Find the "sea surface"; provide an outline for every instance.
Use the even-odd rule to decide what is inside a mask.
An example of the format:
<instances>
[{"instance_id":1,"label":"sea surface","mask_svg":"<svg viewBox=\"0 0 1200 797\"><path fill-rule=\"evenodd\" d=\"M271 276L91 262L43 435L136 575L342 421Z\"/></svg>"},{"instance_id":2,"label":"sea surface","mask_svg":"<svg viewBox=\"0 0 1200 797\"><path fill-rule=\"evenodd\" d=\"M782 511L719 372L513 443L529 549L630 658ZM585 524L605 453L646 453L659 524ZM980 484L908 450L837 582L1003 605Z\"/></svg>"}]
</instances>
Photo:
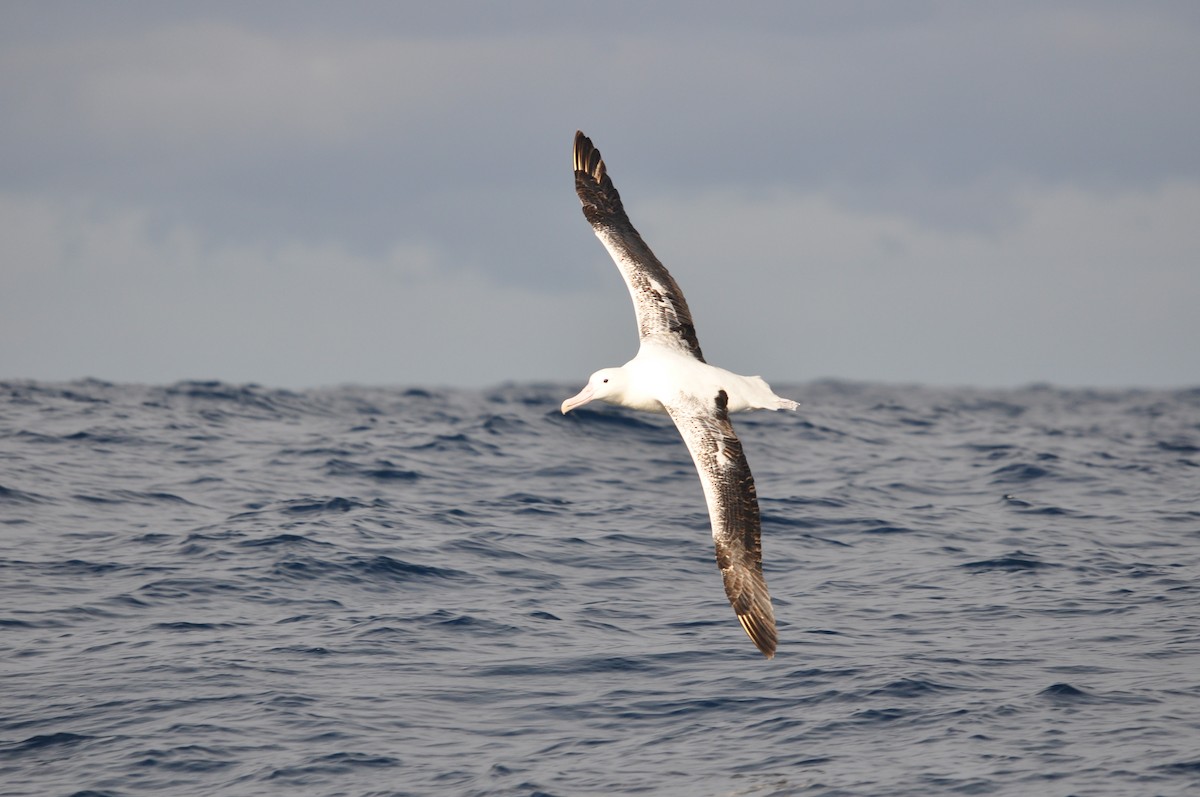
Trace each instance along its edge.
<instances>
[{"instance_id":1,"label":"sea surface","mask_svg":"<svg viewBox=\"0 0 1200 797\"><path fill-rule=\"evenodd\" d=\"M856 797L951 795L1200 795L1200 389L1165 391L993 390L818 382L778 390L804 404L799 412L740 415L734 419L756 477L763 515L764 567L779 619L780 653L768 662L742 632L724 596L699 483L685 448L667 419L604 407L561 416L557 405L579 385L510 385L485 391L350 387L295 392L206 381L145 387L90 380L70 383L0 382L0 795L52 795L722 795Z\"/></svg>"}]
</instances>

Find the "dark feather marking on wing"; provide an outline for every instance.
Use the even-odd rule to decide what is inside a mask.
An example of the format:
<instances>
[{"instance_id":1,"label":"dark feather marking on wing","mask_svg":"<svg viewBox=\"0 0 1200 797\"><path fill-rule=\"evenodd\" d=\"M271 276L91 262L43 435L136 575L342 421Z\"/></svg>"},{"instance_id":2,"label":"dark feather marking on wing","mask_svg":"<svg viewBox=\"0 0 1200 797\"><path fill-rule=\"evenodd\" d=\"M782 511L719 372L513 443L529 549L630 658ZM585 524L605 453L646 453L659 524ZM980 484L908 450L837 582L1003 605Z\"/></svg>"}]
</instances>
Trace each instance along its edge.
<instances>
[{"instance_id":1,"label":"dark feather marking on wing","mask_svg":"<svg viewBox=\"0 0 1200 797\"><path fill-rule=\"evenodd\" d=\"M643 240L630 221L599 151L581 131L577 131L574 144L574 161L576 190L582 204L585 217L598 233L606 233L611 244L619 249L635 266L617 263L631 289L642 301L634 301L641 338L663 334L697 359L704 362L690 310L679 286Z\"/></svg>"},{"instance_id":2,"label":"dark feather marking on wing","mask_svg":"<svg viewBox=\"0 0 1200 797\"><path fill-rule=\"evenodd\" d=\"M722 573L727 596L745 631L762 653L771 659L777 647L777 635L773 611L767 586L762 572L761 551L761 522L754 481L742 448L729 419L727 392L720 390L713 405L703 406L698 402L682 402L666 407L691 451L701 478L705 482L717 560Z\"/></svg>"}]
</instances>

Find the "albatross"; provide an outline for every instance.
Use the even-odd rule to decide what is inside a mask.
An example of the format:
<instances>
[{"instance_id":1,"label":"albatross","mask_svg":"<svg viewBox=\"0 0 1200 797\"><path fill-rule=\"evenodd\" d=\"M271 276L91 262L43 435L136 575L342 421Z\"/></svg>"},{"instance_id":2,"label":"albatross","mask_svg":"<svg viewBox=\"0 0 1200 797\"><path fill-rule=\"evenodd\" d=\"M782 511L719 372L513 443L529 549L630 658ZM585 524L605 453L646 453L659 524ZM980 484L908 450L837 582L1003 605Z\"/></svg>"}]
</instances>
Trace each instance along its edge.
<instances>
[{"instance_id":1,"label":"albatross","mask_svg":"<svg viewBox=\"0 0 1200 797\"><path fill-rule=\"evenodd\" d=\"M576 133L574 142L575 187L586 218L617 266L633 299L640 340L637 356L622 366L595 371L581 391L561 404L563 414L595 400L639 410L667 414L675 423L695 463L706 500L716 552L726 594L745 632L766 658L773 658L778 641L772 604L762 570L760 516L754 481L741 444L730 421L730 413L755 409L796 410L798 403L778 396L760 376L741 376L705 362L689 308L679 286L629 221L601 154L581 131Z\"/></svg>"}]
</instances>

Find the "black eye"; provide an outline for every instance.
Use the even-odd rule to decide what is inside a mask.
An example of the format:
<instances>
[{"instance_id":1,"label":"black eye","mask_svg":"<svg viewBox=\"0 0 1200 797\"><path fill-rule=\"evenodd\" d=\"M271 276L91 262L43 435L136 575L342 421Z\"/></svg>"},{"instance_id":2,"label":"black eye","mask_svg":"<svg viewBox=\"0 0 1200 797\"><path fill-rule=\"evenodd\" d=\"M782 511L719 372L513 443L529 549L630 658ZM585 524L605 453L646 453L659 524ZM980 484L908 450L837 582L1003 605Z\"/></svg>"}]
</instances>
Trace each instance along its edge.
<instances>
[{"instance_id":1,"label":"black eye","mask_svg":"<svg viewBox=\"0 0 1200 797\"><path fill-rule=\"evenodd\" d=\"M606 378L601 381L604 383L608 383L610 379Z\"/></svg>"}]
</instances>

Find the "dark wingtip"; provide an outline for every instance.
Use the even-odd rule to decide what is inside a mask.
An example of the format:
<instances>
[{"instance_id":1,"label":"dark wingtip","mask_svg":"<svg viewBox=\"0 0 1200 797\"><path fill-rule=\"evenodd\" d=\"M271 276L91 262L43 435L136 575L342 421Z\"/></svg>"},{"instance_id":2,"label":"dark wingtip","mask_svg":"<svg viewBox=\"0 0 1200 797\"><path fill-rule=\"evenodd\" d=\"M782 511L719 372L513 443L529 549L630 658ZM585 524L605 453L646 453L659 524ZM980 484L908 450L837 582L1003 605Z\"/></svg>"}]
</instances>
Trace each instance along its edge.
<instances>
[{"instance_id":1,"label":"dark wingtip","mask_svg":"<svg viewBox=\"0 0 1200 797\"><path fill-rule=\"evenodd\" d=\"M588 175L597 183L603 182L606 172L605 165L599 150L595 148L590 139L581 131L577 131L575 135L573 151L574 169L576 173L582 173Z\"/></svg>"},{"instance_id":2,"label":"dark wingtip","mask_svg":"<svg viewBox=\"0 0 1200 797\"><path fill-rule=\"evenodd\" d=\"M739 614L738 618L743 628L752 641L767 659L774 658L777 646L777 633L772 617L764 617L758 614Z\"/></svg>"},{"instance_id":3,"label":"dark wingtip","mask_svg":"<svg viewBox=\"0 0 1200 797\"><path fill-rule=\"evenodd\" d=\"M761 572L761 567L757 562L757 543L754 543L754 563L739 563L730 558L737 552L717 542L717 562L721 568L727 596L740 624L755 646L769 659L775 655L777 644L777 633L774 613L767 586Z\"/></svg>"}]
</instances>

